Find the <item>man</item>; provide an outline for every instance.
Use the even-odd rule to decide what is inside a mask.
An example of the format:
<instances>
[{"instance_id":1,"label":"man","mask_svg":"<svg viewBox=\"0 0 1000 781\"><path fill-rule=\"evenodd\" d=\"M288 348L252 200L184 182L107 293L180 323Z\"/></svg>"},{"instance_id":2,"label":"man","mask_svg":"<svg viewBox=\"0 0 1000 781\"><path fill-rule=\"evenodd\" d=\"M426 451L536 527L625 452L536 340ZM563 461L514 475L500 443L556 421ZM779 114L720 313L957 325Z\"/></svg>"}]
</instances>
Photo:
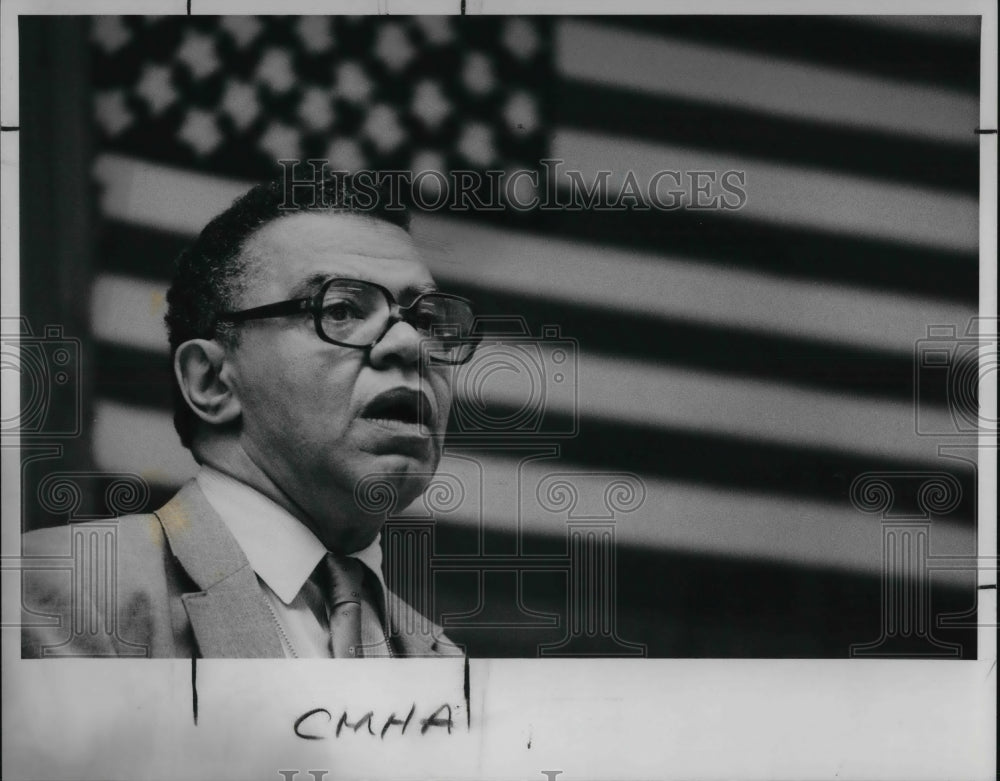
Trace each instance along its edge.
<instances>
[{"instance_id":1,"label":"man","mask_svg":"<svg viewBox=\"0 0 1000 781\"><path fill-rule=\"evenodd\" d=\"M326 180L317 198L295 205L279 182L256 187L209 223L191 248L180 256L168 298L167 322L175 377L175 428L202 468L160 511L118 520L114 599L94 599L94 590L73 582L67 569L25 574L25 602L35 617L60 616L59 625L29 626L23 631L23 655L146 655L156 657L359 657L462 654L430 621L387 590L382 574L379 537L386 511L367 500L364 484L375 480L402 508L423 492L438 464L451 403L450 372L472 354L472 310L467 300L438 292L408 233L406 215L363 197L346 178ZM69 528L38 531L25 536L24 556L71 556Z\"/></svg>"}]
</instances>

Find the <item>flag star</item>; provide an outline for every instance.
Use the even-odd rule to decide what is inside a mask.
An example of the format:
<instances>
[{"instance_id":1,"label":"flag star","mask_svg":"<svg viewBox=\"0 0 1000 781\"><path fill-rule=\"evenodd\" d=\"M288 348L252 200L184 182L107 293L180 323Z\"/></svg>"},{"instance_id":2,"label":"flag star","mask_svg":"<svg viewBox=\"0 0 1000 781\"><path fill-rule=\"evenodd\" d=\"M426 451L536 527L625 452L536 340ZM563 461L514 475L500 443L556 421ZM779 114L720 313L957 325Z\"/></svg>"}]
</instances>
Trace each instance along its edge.
<instances>
[{"instance_id":1,"label":"flag star","mask_svg":"<svg viewBox=\"0 0 1000 781\"><path fill-rule=\"evenodd\" d=\"M278 122L272 122L265 133L260 138L258 144L261 149L277 159L299 158L301 154L300 145L300 134L296 129Z\"/></svg>"},{"instance_id":2,"label":"flag star","mask_svg":"<svg viewBox=\"0 0 1000 781\"><path fill-rule=\"evenodd\" d=\"M332 168L336 170L343 170L351 172L355 172L364 168L366 160L364 154L357 143L350 139L338 139L329 146L326 153L326 157L330 162Z\"/></svg>"},{"instance_id":3,"label":"flag star","mask_svg":"<svg viewBox=\"0 0 1000 781\"><path fill-rule=\"evenodd\" d=\"M446 182L442 182L441 177L432 175L419 176L424 172L436 172L444 176L445 160L441 154L428 150L422 150L412 158L411 167L419 196L429 202L434 202L441 196L443 187L446 187Z\"/></svg>"},{"instance_id":4,"label":"flag star","mask_svg":"<svg viewBox=\"0 0 1000 781\"><path fill-rule=\"evenodd\" d=\"M246 48L259 34L262 26L259 20L254 17L248 16L225 16L219 24L225 30L229 33L239 48Z\"/></svg>"},{"instance_id":5,"label":"flag star","mask_svg":"<svg viewBox=\"0 0 1000 781\"><path fill-rule=\"evenodd\" d=\"M336 93L351 102L358 103L366 101L371 91L371 84L362 67L354 61L348 61L340 64L337 69L336 78Z\"/></svg>"},{"instance_id":6,"label":"flag star","mask_svg":"<svg viewBox=\"0 0 1000 781\"><path fill-rule=\"evenodd\" d=\"M111 54L123 46L131 36L120 17L114 16L101 16L95 20L91 38L102 47L106 53Z\"/></svg>"},{"instance_id":7,"label":"flag star","mask_svg":"<svg viewBox=\"0 0 1000 781\"><path fill-rule=\"evenodd\" d=\"M376 55L393 71L397 71L403 68L414 57L414 50L407 38L403 27L398 24L385 24L379 29L375 50Z\"/></svg>"},{"instance_id":8,"label":"flag star","mask_svg":"<svg viewBox=\"0 0 1000 781\"><path fill-rule=\"evenodd\" d=\"M468 56L463 70L462 79L468 89L473 92L480 94L485 94L492 90L495 85L495 79L489 58L480 53L473 53Z\"/></svg>"},{"instance_id":9,"label":"flag star","mask_svg":"<svg viewBox=\"0 0 1000 781\"><path fill-rule=\"evenodd\" d=\"M416 24L422 31L428 42L434 45L441 45L450 41L453 36L451 24L449 17L445 16L435 16L423 15L415 18L414 20Z\"/></svg>"},{"instance_id":10,"label":"flag star","mask_svg":"<svg viewBox=\"0 0 1000 781\"><path fill-rule=\"evenodd\" d=\"M504 109L504 117L512 130L527 133L533 132L538 126L537 108L534 100L526 92L518 92L510 97Z\"/></svg>"},{"instance_id":11,"label":"flag star","mask_svg":"<svg viewBox=\"0 0 1000 781\"><path fill-rule=\"evenodd\" d=\"M429 150L422 150L414 155L411 164L412 171L416 174L422 171L434 171L443 172L445 164L444 158L440 153Z\"/></svg>"},{"instance_id":12,"label":"flag star","mask_svg":"<svg viewBox=\"0 0 1000 781\"><path fill-rule=\"evenodd\" d=\"M330 21L328 17L308 16L300 18L296 25L296 31L306 50L315 53L321 53L333 48L334 42L330 29Z\"/></svg>"},{"instance_id":13,"label":"flag star","mask_svg":"<svg viewBox=\"0 0 1000 781\"><path fill-rule=\"evenodd\" d=\"M123 91L118 90L97 95L95 99L97 121L111 137L116 136L132 123L133 117L125 104Z\"/></svg>"},{"instance_id":14,"label":"flag star","mask_svg":"<svg viewBox=\"0 0 1000 781\"><path fill-rule=\"evenodd\" d=\"M495 151L492 139L492 133L489 127L481 123L472 123L466 127L458 144L458 149L463 156L473 163L484 166L490 163L495 157Z\"/></svg>"},{"instance_id":15,"label":"flag star","mask_svg":"<svg viewBox=\"0 0 1000 781\"><path fill-rule=\"evenodd\" d=\"M506 22L502 40L507 49L520 59L529 59L539 47L538 35L533 25L523 19L513 19Z\"/></svg>"},{"instance_id":16,"label":"flag star","mask_svg":"<svg viewBox=\"0 0 1000 781\"><path fill-rule=\"evenodd\" d=\"M195 78L202 79L219 69L219 62L216 56L214 39L210 36L201 34L190 30L185 37L183 44L177 52L177 57L189 67Z\"/></svg>"},{"instance_id":17,"label":"flag star","mask_svg":"<svg viewBox=\"0 0 1000 781\"><path fill-rule=\"evenodd\" d=\"M171 71L170 67L147 64L144 69L140 80L136 88L136 92L145 98L153 114L157 115L177 100L177 94L171 83Z\"/></svg>"},{"instance_id":18,"label":"flag star","mask_svg":"<svg viewBox=\"0 0 1000 781\"><path fill-rule=\"evenodd\" d=\"M390 151L398 146L403 139L405 134L399 124L395 110L384 104L380 104L373 107L365 121L363 131L383 153Z\"/></svg>"},{"instance_id":19,"label":"flag star","mask_svg":"<svg viewBox=\"0 0 1000 781\"><path fill-rule=\"evenodd\" d=\"M442 94L439 86L435 81L425 80L416 87L411 107L412 113L422 120L424 124L432 128L438 126L443 119L450 113L450 105Z\"/></svg>"},{"instance_id":20,"label":"flag star","mask_svg":"<svg viewBox=\"0 0 1000 781\"><path fill-rule=\"evenodd\" d=\"M295 76L292 65L290 53L283 49L271 48L266 51L257 69L257 79L271 86L276 92L286 92L295 84Z\"/></svg>"},{"instance_id":21,"label":"flag star","mask_svg":"<svg viewBox=\"0 0 1000 781\"><path fill-rule=\"evenodd\" d=\"M328 91L315 87L310 87L304 93L300 103L298 113L303 122L309 129L319 132L328 129L333 123L335 118L332 106L332 96Z\"/></svg>"},{"instance_id":22,"label":"flag star","mask_svg":"<svg viewBox=\"0 0 1000 781\"><path fill-rule=\"evenodd\" d=\"M187 143L200 156L205 156L214 150L222 140L222 136L216 124L214 115L208 112L197 109L190 109L185 121L178 134L179 138Z\"/></svg>"},{"instance_id":23,"label":"flag star","mask_svg":"<svg viewBox=\"0 0 1000 781\"><path fill-rule=\"evenodd\" d=\"M260 113L260 107L257 98L256 89L252 86L242 82L232 81L228 85L221 103L221 108L233 121L240 130L246 130Z\"/></svg>"}]
</instances>

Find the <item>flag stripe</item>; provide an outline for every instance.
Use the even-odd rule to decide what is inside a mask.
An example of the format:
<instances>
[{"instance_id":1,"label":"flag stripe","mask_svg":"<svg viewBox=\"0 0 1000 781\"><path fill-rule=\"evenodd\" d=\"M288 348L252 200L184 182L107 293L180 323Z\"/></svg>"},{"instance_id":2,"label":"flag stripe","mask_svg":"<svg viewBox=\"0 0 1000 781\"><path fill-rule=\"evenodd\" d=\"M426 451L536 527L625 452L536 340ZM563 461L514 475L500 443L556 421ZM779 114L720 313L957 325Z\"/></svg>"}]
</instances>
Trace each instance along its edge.
<instances>
[{"instance_id":1,"label":"flag stripe","mask_svg":"<svg viewBox=\"0 0 1000 781\"><path fill-rule=\"evenodd\" d=\"M750 220L735 214L720 216L717 212L605 211L576 211L520 212L508 209L500 212L482 211L462 214L466 220L515 232L531 233L612 247L659 253L667 249L671 254L716 266L734 267L811 280L822 280L978 304L977 253L914 245L908 241L863 238L838 231L817 230ZM109 154L98 157L94 175L102 186L101 205L105 215L113 221L187 236L197 234L208 220L245 191L244 183ZM152 245L136 257L135 265L154 249ZM559 194L560 203L569 203L569 198ZM170 256L176 244L164 253Z\"/></svg>"},{"instance_id":2,"label":"flag stripe","mask_svg":"<svg viewBox=\"0 0 1000 781\"><path fill-rule=\"evenodd\" d=\"M669 252L704 262L717 269L734 267L821 282L832 282L978 304L978 253L921 246L909 242L863 237L832 230L818 230L747 219L734 212L723 216L713 211L600 211L576 212L569 210L542 213L480 212L468 217L512 230L524 230L603 245ZM566 193L557 193L558 203L571 202Z\"/></svg>"},{"instance_id":3,"label":"flag stripe","mask_svg":"<svg viewBox=\"0 0 1000 781\"><path fill-rule=\"evenodd\" d=\"M828 230L966 252L975 251L978 245L978 203L976 197L964 197L935 190L897 185L871 179L829 174L703 150L654 144L564 129L554 134L552 156L565 162L566 185L570 171L580 171L585 182L595 181L599 171L611 171L607 187L617 194L630 173L635 176L644 204L655 198L668 205L670 190L686 191L685 204L695 201L688 183L690 172L705 172L720 182L725 172L745 173L745 203L739 211L745 218L817 230ZM655 176L664 170L682 173L681 186L675 179ZM712 188L709 201L722 195L721 184Z\"/></svg>"},{"instance_id":4,"label":"flag stripe","mask_svg":"<svg viewBox=\"0 0 1000 781\"><path fill-rule=\"evenodd\" d=\"M625 16L608 15L599 18L600 24L718 46L745 54L772 58L779 57L856 73L942 87L961 92L977 94L979 82L979 42L980 19L979 15L957 16L833 16L829 15Z\"/></svg>"},{"instance_id":5,"label":"flag stripe","mask_svg":"<svg viewBox=\"0 0 1000 781\"><path fill-rule=\"evenodd\" d=\"M823 285L732 268L711 268L664 248L661 253L595 246L587 242L498 229L464 220L417 214L411 229L426 261L439 280L546 299L554 304L554 316L562 304L569 304L689 321L781 336L821 340L845 345L911 352L916 339L926 336L927 323L963 322L976 313L973 306L827 284ZM785 307L774 307L774 301L787 302Z\"/></svg>"},{"instance_id":6,"label":"flag stripe","mask_svg":"<svg viewBox=\"0 0 1000 781\"><path fill-rule=\"evenodd\" d=\"M780 497L706 488L702 485L643 477L644 500L638 509L623 511L616 516L616 544L805 563L810 566L854 569L871 573L882 570L881 525L869 515L842 506L804 502ZM507 507L504 496L492 495L493 502L482 519L492 529L514 532L520 529L528 535L565 535L567 510L554 511L539 500L552 480L564 481L573 488L573 512L580 515L605 513L604 492L609 482L624 476L569 470L553 475L553 462L544 459L521 462L492 453L477 453L471 463L460 452L458 458L443 457L436 479L446 483L454 478L469 490L453 511L428 513L446 522L459 522L475 526L484 512L475 487L491 477L495 483L522 485L518 500ZM968 555L974 548L974 530L968 526L942 521L934 526L942 531L940 555ZM413 506L416 516L427 512L418 500Z\"/></svg>"},{"instance_id":7,"label":"flag stripe","mask_svg":"<svg viewBox=\"0 0 1000 781\"><path fill-rule=\"evenodd\" d=\"M552 100L553 123L566 128L687 147L692 147L751 157L956 191L973 196L978 193L979 175L978 149L974 142L941 142L811 120L775 116L767 112L722 106L699 100L653 95L564 78Z\"/></svg>"},{"instance_id":8,"label":"flag stripe","mask_svg":"<svg viewBox=\"0 0 1000 781\"><path fill-rule=\"evenodd\" d=\"M909 39L912 51L907 65L919 71L919 76L914 73L913 78L933 78L935 67L948 73L955 69L956 63L950 57L965 63L965 84L956 79L954 87L969 86L977 72L972 54L979 39L980 29L980 17L976 15L957 16L923 15L853 16L835 17L856 25L866 25L880 30L914 34ZM931 56L941 56L946 59L938 66L930 61ZM856 28L849 28L849 32L856 33ZM942 43L947 49L937 49Z\"/></svg>"},{"instance_id":9,"label":"flag stripe","mask_svg":"<svg viewBox=\"0 0 1000 781\"><path fill-rule=\"evenodd\" d=\"M561 74L579 80L615 85L642 91L712 101L720 105L751 108L776 114L888 131L899 135L966 142L979 117L979 98L940 88L853 74L840 70L770 56L762 57L740 51L692 43L671 36L615 30L586 21L562 20L556 26L556 65Z\"/></svg>"},{"instance_id":10,"label":"flag stripe","mask_svg":"<svg viewBox=\"0 0 1000 781\"><path fill-rule=\"evenodd\" d=\"M643 643L649 658L848 658L854 644L879 641L883 604L882 577L815 566L805 567L776 562L614 545L617 576L614 593L618 607L611 614L616 638ZM538 627L536 615L565 616L567 580L562 573L477 572L477 562L471 558L464 571L435 571L434 617L456 642L466 642L471 656L537 658L541 643L563 643L568 633L565 621ZM935 640L961 643L963 659L974 658L976 645L974 573L966 572L956 587L941 586L932 577L928 596L937 616L962 615L962 628L935 628ZM458 524L435 524L435 541L469 538L471 531ZM548 549L563 550L565 536L545 540ZM610 648L597 646L598 634L591 652L607 654ZM914 645L910 653L915 657L927 648Z\"/></svg>"},{"instance_id":11,"label":"flag stripe","mask_svg":"<svg viewBox=\"0 0 1000 781\"><path fill-rule=\"evenodd\" d=\"M245 192L254 183L228 179L214 175L160 165L144 160L113 154L100 154L95 161L94 176L101 188L100 205L102 214L107 218L183 234L198 234L210 218L222 211Z\"/></svg>"},{"instance_id":12,"label":"flag stripe","mask_svg":"<svg viewBox=\"0 0 1000 781\"><path fill-rule=\"evenodd\" d=\"M166 310L165 294L168 286L167 280L152 282L110 274L97 274L94 279L91 291L91 333L97 339L163 354L167 352L167 334L163 318Z\"/></svg>"}]
</instances>

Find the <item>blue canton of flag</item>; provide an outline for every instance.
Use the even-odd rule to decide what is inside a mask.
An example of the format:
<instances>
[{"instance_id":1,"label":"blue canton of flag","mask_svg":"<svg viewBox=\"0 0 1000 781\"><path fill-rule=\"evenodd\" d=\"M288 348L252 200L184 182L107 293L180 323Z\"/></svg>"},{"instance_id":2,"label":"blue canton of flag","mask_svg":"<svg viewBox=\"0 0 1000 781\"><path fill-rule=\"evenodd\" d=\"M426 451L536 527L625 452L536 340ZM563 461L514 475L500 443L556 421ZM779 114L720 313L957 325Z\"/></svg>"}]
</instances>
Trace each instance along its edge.
<instances>
[{"instance_id":1,"label":"blue canton of flag","mask_svg":"<svg viewBox=\"0 0 1000 781\"><path fill-rule=\"evenodd\" d=\"M242 17L101 17L91 30L95 112L101 146L110 151L137 154L149 160L225 174L263 178L274 174L276 159L327 159L333 169L482 170L534 167L546 153L545 89L551 82L551 37L547 20L428 17L399 18L331 17L268 18Z\"/></svg>"}]
</instances>

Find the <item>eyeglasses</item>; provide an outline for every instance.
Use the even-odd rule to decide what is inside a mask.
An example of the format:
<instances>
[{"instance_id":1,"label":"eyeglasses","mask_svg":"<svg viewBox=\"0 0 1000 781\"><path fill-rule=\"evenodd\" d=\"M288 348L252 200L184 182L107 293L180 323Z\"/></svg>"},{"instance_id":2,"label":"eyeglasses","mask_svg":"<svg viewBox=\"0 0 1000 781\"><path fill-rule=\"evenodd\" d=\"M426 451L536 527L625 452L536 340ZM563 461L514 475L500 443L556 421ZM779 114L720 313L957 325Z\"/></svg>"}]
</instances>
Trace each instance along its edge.
<instances>
[{"instance_id":1,"label":"eyeglasses","mask_svg":"<svg viewBox=\"0 0 1000 781\"><path fill-rule=\"evenodd\" d=\"M381 340L396 322L405 321L423 337L422 344L425 354L433 363L462 364L470 359L480 339L472 335L474 315L470 301L460 296L436 292L420 294L406 308L399 305L390 291L381 285L362 280L335 278L326 281L314 296L274 303L239 311L218 313L215 320L233 323L306 313L313 315L316 333L324 341L349 348L370 349Z\"/></svg>"}]
</instances>

